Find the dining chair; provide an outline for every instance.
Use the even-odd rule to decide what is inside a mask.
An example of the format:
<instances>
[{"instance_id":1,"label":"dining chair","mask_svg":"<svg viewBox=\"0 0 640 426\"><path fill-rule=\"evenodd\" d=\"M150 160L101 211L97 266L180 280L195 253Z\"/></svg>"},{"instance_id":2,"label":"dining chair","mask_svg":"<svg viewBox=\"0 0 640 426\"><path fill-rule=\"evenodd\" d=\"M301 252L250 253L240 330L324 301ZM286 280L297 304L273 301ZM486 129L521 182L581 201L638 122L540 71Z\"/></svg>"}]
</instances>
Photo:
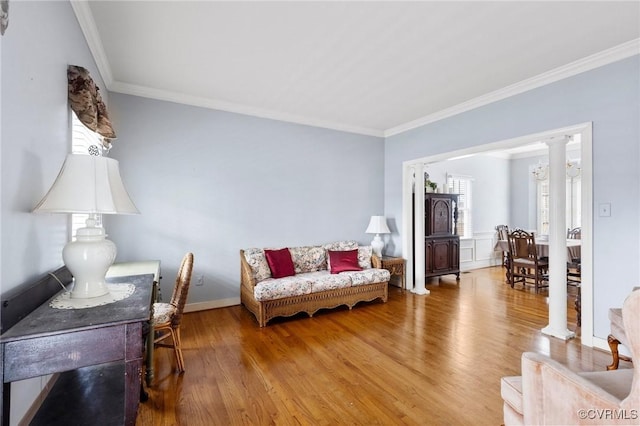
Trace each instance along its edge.
<instances>
[{"instance_id":1,"label":"dining chair","mask_svg":"<svg viewBox=\"0 0 640 426\"><path fill-rule=\"evenodd\" d=\"M534 234L517 228L516 230L508 234L508 244L510 260L511 276L510 284L513 289L515 283L520 282L525 286L533 284L537 294L541 288L548 287L548 260L541 259L538 257Z\"/></svg>"},{"instance_id":2,"label":"dining chair","mask_svg":"<svg viewBox=\"0 0 640 426\"><path fill-rule=\"evenodd\" d=\"M155 346L164 347L169 347L174 349L179 374L185 371L182 351L180 329L180 325L183 312L186 301L191 279L194 257L192 253L187 253L182 260L175 284L170 303L154 303L153 322L155 336L154 341ZM161 343L170 336L173 343Z\"/></svg>"},{"instance_id":3,"label":"dining chair","mask_svg":"<svg viewBox=\"0 0 640 426\"><path fill-rule=\"evenodd\" d=\"M509 229L507 225L497 225L495 229L497 232L497 236L498 240L502 240L507 241L508 239ZM502 255L502 267L507 268L509 267L508 262L508 252L503 250Z\"/></svg>"},{"instance_id":4,"label":"dining chair","mask_svg":"<svg viewBox=\"0 0 640 426\"><path fill-rule=\"evenodd\" d=\"M567 284L570 286L579 286L581 281L581 247L569 247L568 250L569 258L567 262ZM581 239L581 227L567 230L567 239Z\"/></svg>"}]
</instances>

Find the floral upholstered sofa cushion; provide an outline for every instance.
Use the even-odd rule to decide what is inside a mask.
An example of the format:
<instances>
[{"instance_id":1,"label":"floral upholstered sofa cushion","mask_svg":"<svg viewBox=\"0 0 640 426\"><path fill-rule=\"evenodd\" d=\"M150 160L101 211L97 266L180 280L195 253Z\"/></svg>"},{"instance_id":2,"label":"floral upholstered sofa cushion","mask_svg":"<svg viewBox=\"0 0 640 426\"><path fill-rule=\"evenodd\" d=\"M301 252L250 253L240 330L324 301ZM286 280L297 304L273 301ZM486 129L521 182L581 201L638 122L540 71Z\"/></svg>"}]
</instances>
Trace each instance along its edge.
<instances>
[{"instance_id":1,"label":"floral upholstered sofa cushion","mask_svg":"<svg viewBox=\"0 0 640 426\"><path fill-rule=\"evenodd\" d=\"M326 252L322 247L316 246L307 246L305 247L295 247L289 248L293 261L296 274L302 273L313 272L326 269Z\"/></svg>"},{"instance_id":2,"label":"floral upholstered sofa cushion","mask_svg":"<svg viewBox=\"0 0 640 426\"><path fill-rule=\"evenodd\" d=\"M371 268L371 262L372 250L371 246L360 246L354 241L341 241L321 246L289 247L296 275L280 278L272 278L271 272L264 253L264 249L258 248L244 249L244 256L252 271L256 282L254 289L254 296L257 301L271 300L348 287L388 281L390 277L388 270ZM336 274L330 274L327 254L328 250L337 251L354 250L358 248L358 263L362 270L343 272Z\"/></svg>"}]
</instances>

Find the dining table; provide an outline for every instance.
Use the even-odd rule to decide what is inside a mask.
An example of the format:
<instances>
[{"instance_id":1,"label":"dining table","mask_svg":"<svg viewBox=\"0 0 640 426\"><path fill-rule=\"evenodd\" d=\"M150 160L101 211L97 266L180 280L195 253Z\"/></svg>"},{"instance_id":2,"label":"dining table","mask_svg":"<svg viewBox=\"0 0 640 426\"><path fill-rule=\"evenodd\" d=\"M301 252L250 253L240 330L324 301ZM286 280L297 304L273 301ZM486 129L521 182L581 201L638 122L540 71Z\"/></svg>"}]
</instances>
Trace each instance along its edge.
<instances>
[{"instance_id":1,"label":"dining table","mask_svg":"<svg viewBox=\"0 0 640 426\"><path fill-rule=\"evenodd\" d=\"M571 259L580 258L581 240L579 239L567 239L566 242L567 252L567 256L569 260ZM494 250L505 252L507 255L506 282L510 284L511 278L509 248L507 240L498 240L495 245ZM549 257L549 239L538 239L535 241L538 257Z\"/></svg>"}]
</instances>

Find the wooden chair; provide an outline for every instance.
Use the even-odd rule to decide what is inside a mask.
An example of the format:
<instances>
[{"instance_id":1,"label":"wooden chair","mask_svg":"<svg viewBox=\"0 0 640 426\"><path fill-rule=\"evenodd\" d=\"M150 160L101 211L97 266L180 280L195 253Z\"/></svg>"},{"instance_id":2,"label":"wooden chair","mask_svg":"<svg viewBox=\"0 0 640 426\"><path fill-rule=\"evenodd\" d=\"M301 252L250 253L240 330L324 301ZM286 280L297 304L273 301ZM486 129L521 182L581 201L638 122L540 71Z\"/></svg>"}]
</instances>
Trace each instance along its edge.
<instances>
[{"instance_id":1,"label":"wooden chair","mask_svg":"<svg viewBox=\"0 0 640 426\"><path fill-rule=\"evenodd\" d=\"M498 240L508 240L509 229L507 225L497 225L496 228ZM508 253L507 251L503 251L502 265L505 269L509 267L508 260Z\"/></svg>"},{"instance_id":2,"label":"wooden chair","mask_svg":"<svg viewBox=\"0 0 640 426\"><path fill-rule=\"evenodd\" d=\"M581 261L580 254L581 252L580 247L569 247L568 251L570 256L567 262L567 284L571 286L579 286L581 282ZM568 230L567 235L567 239L581 239L581 227Z\"/></svg>"},{"instance_id":3,"label":"wooden chair","mask_svg":"<svg viewBox=\"0 0 640 426\"><path fill-rule=\"evenodd\" d=\"M534 234L518 229L508 235L511 275L511 287L513 288L516 282L522 282L523 286L529 284L533 284L535 288L535 292L538 293L540 288L548 287L548 278L546 274L548 270L548 260L543 260L538 257ZM526 280L534 281L532 283Z\"/></svg>"},{"instance_id":4,"label":"wooden chair","mask_svg":"<svg viewBox=\"0 0 640 426\"><path fill-rule=\"evenodd\" d=\"M156 335L154 339L154 345L161 347L170 347L174 349L179 374L184 372L184 361L182 353L180 331L180 324L190 284L194 259L193 253L187 253L183 259L177 277L170 303L154 303L153 325ZM171 337L173 343L159 343L169 337Z\"/></svg>"}]
</instances>

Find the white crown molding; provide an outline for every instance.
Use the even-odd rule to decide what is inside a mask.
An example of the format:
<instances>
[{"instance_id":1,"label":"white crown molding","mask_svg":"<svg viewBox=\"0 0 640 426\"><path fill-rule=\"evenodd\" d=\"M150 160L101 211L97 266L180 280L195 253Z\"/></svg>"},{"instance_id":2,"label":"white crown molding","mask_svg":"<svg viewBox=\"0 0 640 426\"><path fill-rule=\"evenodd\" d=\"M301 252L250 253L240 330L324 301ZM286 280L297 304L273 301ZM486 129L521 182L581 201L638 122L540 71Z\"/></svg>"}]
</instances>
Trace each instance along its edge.
<instances>
[{"instance_id":1,"label":"white crown molding","mask_svg":"<svg viewBox=\"0 0 640 426\"><path fill-rule=\"evenodd\" d=\"M305 117L238 104L188 95L118 82L113 79L112 71L91 11L88 0L70 0L71 5L106 87L109 91L201 107L288 122L377 137L384 137L383 129L375 129L321 120Z\"/></svg>"},{"instance_id":2,"label":"white crown molding","mask_svg":"<svg viewBox=\"0 0 640 426\"><path fill-rule=\"evenodd\" d=\"M522 159L527 158L541 156L548 156L548 147L538 147L541 143L537 144L533 144L528 146L518 147L517 151L508 150L492 151L480 154L486 156L510 160ZM568 159L572 157L580 157L581 151L581 142L578 140L573 140L567 144L566 151Z\"/></svg>"},{"instance_id":3,"label":"white crown molding","mask_svg":"<svg viewBox=\"0 0 640 426\"><path fill-rule=\"evenodd\" d=\"M305 117L238 104L206 98L152 88L137 85L133 85L115 81L111 85L110 90L114 92L189 105L264 118L304 125L329 129L352 133L378 137L383 137L383 131L378 129L374 129L321 120Z\"/></svg>"},{"instance_id":4,"label":"white crown molding","mask_svg":"<svg viewBox=\"0 0 640 426\"><path fill-rule=\"evenodd\" d=\"M95 23L88 0L70 0L70 2L105 85L109 91L184 104L277 120L347 132L379 137L383 137L383 131L379 129L374 129L320 120L304 117L237 104L161 90L118 82L113 79L111 68Z\"/></svg>"},{"instance_id":5,"label":"white crown molding","mask_svg":"<svg viewBox=\"0 0 640 426\"><path fill-rule=\"evenodd\" d=\"M91 53L96 63L99 72L108 90L111 90L111 86L113 82L112 72L94 19L88 1L82 0L70 0L71 6L75 14Z\"/></svg>"},{"instance_id":6,"label":"white crown molding","mask_svg":"<svg viewBox=\"0 0 640 426\"><path fill-rule=\"evenodd\" d=\"M90 8L88 0L69 0L105 85L109 91L213 109L335 130L378 137L389 137L513 96L626 58L640 54L640 39L636 39L578 60L566 65L481 96L410 122L384 130L363 127L321 120L212 99L193 96L114 81L109 63Z\"/></svg>"},{"instance_id":7,"label":"white crown molding","mask_svg":"<svg viewBox=\"0 0 640 426\"><path fill-rule=\"evenodd\" d=\"M635 39L630 41L597 53L533 77L451 107L401 125L385 130L384 136L389 137L474 109L563 79L636 55L640 54L640 39Z\"/></svg>"}]
</instances>

